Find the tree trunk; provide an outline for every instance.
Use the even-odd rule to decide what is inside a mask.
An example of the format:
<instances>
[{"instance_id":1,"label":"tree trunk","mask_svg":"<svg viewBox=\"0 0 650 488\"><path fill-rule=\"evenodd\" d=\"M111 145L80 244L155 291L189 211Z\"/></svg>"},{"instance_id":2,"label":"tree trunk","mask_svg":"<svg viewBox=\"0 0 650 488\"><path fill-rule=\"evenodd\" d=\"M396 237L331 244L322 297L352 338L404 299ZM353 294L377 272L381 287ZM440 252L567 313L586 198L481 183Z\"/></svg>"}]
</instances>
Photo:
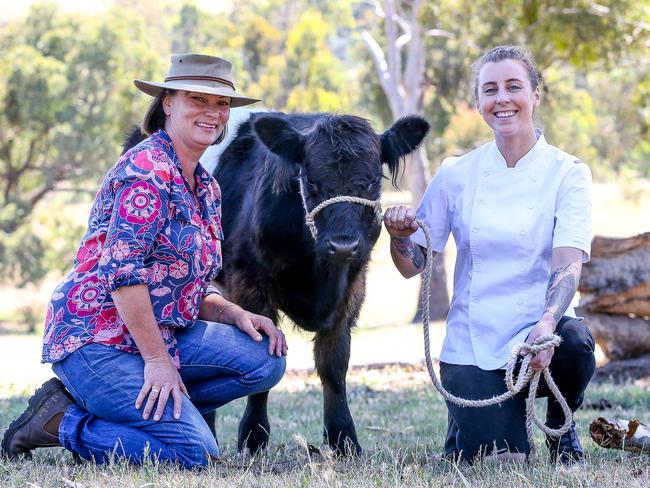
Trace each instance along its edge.
<instances>
[{"instance_id":1,"label":"tree trunk","mask_svg":"<svg viewBox=\"0 0 650 488\"><path fill-rule=\"evenodd\" d=\"M423 113L425 59L422 28L419 18L423 0L413 0L409 2L397 2L393 0L384 0L384 33L386 37L385 52L368 31L362 32L362 37L368 48L373 59L380 84L388 101L394 121L403 116ZM429 181L426 147L423 143L420 148L411 155L406 166L405 174L412 197L412 206L418 206ZM431 319L444 319L449 311L449 298L447 290L444 261L442 257L435 259L432 272L430 305ZM421 303L413 321L418 321L421 317ZM408 37L404 44L400 41Z\"/></svg>"},{"instance_id":2,"label":"tree trunk","mask_svg":"<svg viewBox=\"0 0 650 488\"><path fill-rule=\"evenodd\" d=\"M584 316L586 324L592 332L595 340L603 350L608 359L617 360L637 357L650 353L650 320L642 318L633 318L623 315L613 315L601 313L590 313L581 307L576 310L577 315Z\"/></svg>"},{"instance_id":3,"label":"tree trunk","mask_svg":"<svg viewBox=\"0 0 650 488\"><path fill-rule=\"evenodd\" d=\"M442 320L446 319L449 309L450 304L447 286L447 278L444 260L444 252L434 258L432 272L430 282L430 288L429 307L431 320ZM428 163L425 147L421 146L418 151L412 154L411 159L408 165L407 176L412 198L412 205L416 208L420 201L426 189L427 183L430 179L427 171ZM422 319L422 285L421 283L418 298L418 306L415 314L412 319L412 323L419 323Z\"/></svg>"}]
</instances>

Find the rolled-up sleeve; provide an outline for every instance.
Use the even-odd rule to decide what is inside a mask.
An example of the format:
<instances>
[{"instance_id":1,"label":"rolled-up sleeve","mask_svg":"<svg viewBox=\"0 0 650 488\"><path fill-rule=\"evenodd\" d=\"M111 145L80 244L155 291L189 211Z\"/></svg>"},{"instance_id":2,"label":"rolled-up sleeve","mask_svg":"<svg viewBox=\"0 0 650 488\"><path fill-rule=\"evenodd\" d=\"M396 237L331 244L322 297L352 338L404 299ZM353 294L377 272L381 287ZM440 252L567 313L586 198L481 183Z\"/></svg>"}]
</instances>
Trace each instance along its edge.
<instances>
[{"instance_id":1,"label":"rolled-up sleeve","mask_svg":"<svg viewBox=\"0 0 650 488\"><path fill-rule=\"evenodd\" d=\"M570 168L560 186L557 196L555 212L555 225L553 235L553 248L564 247L570 247L580 249L584 252L583 257L583 262L587 262L590 258L592 231L592 213L591 190L592 181L590 169L584 162L576 161Z\"/></svg>"},{"instance_id":2,"label":"rolled-up sleeve","mask_svg":"<svg viewBox=\"0 0 650 488\"><path fill-rule=\"evenodd\" d=\"M209 284L206 288L206 289L203 295L204 300L207 296L215 294L221 296L223 295L221 291L214 285L213 284Z\"/></svg>"},{"instance_id":3,"label":"rolled-up sleeve","mask_svg":"<svg viewBox=\"0 0 650 488\"><path fill-rule=\"evenodd\" d=\"M102 274L109 292L121 287L151 283L151 273L144 265L144 259L151 250L169 214L169 198L170 188L160 184L160 180L156 181L144 175L117 178L111 185L114 197L112 211L105 244L100 261L99 271Z\"/></svg>"},{"instance_id":4,"label":"rolled-up sleeve","mask_svg":"<svg viewBox=\"0 0 650 488\"><path fill-rule=\"evenodd\" d=\"M449 202L445 180L449 165L457 158L447 158L443 162L430 183L418 207L416 214L417 218L423 221L429 228L431 236L431 243L433 251L438 253L443 252L451 231L451 217L449 211ZM422 229L418 229L411 237L413 241L424 248L427 248L426 238Z\"/></svg>"}]
</instances>

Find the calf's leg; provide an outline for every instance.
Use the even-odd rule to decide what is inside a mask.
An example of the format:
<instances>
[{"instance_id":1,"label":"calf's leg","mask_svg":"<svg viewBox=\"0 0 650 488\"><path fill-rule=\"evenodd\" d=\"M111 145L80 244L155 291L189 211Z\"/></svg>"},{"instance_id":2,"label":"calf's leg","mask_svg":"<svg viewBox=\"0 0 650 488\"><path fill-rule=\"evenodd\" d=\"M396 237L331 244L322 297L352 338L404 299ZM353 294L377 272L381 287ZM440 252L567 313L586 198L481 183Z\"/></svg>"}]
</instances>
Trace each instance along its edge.
<instances>
[{"instance_id":1,"label":"calf's leg","mask_svg":"<svg viewBox=\"0 0 650 488\"><path fill-rule=\"evenodd\" d=\"M217 441L218 444L218 441L216 433L216 410L202 414L203 419L204 419L208 426L211 432Z\"/></svg>"},{"instance_id":2,"label":"calf's leg","mask_svg":"<svg viewBox=\"0 0 650 488\"><path fill-rule=\"evenodd\" d=\"M267 411L268 391L257 394L248 396L246 409L239 425L238 434L238 451L241 452L246 447L253 454L267 446L270 433L270 424L268 418Z\"/></svg>"},{"instance_id":3,"label":"calf's leg","mask_svg":"<svg viewBox=\"0 0 650 488\"><path fill-rule=\"evenodd\" d=\"M324 399L324 439L332 448L340 454L358 454L363 450L358 442L353 419L348 407L346 389L346 377L350 354L350 329L346 321L340 321L334 329L318 332L315 337L314 353L316 370L322 382Z\"/></svg>"}]
</instances>

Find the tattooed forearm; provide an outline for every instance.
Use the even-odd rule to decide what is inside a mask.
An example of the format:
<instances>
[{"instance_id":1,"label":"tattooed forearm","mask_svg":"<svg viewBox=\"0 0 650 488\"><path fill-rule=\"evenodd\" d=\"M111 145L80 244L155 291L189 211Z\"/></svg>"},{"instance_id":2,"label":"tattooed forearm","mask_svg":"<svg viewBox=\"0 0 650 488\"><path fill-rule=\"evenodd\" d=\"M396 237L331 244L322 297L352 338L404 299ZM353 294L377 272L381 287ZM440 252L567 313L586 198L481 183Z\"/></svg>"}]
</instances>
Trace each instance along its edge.
<instances>
[{"instance_id":1,"label":"tattooed forearm","mask_svg":"<svg viewBox=\"0 0 650 488\"><path fill-rule=\"evenodd\" d=\"M551 314L556 324L558 323L571 303L577 289L580 275L580 267L574 263L553 270L548 283L544 312Z\"/></svg>"},{"instance_id":2,"label":"tattooed forearm","mask_svg":"<svg viewBox=\"0 0 650 488\"><path fill-rule=\"evenodd\" d=\"M414 243L409 237L403 238L399 238L391 237L391 247L402 256L410 261L415 268L415 269L420 270L424 267L425 257L420 246Z\"/></svg>"}]
</instances>

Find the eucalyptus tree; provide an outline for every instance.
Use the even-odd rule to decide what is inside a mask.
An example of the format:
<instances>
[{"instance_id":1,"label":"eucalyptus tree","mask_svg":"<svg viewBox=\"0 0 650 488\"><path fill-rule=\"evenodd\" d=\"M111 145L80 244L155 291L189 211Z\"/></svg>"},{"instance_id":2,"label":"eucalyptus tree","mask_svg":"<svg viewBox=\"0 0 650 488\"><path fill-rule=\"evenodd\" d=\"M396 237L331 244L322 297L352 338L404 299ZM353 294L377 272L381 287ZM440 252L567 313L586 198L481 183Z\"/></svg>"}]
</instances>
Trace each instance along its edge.
<instances>
[{"instance_id":1,"label":"eucalyptus tree","mask_svg":"<svg viewBox=\"0 0 650 488\"><path fill-rule=\"evenodd\" d=\"M99 177L119 154L119 146L126 127L144 108L131 84L134 77L145 77L156 71L158 56L147 45L143 22L137 22L115 9L93 18L61 13L54 4L42 3L33 5L25 17L7 24L0 39L0 172L0 270L5 278L12 277L20 283L39 280L47 271L42 261L48 246L32 233L24 243L13 239L22 227L28 225L34 208L54 192L94 192Z\"/></svg>"}]
</instances>

